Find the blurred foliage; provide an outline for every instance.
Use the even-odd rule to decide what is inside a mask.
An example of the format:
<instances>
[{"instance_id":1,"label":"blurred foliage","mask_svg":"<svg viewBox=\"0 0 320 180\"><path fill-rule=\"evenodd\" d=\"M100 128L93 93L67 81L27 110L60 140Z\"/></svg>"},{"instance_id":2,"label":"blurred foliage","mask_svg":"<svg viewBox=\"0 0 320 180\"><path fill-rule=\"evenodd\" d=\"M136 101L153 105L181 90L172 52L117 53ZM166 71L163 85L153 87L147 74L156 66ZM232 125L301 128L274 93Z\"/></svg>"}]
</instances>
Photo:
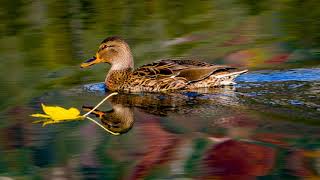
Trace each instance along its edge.
<instances>
[{"instance_id":1,"label":"blurred foliage","mask_svg":"<svg viewBox=\"0 0 320 180\"><path fill-rule=\"evenodd\" d=\"M281 22L280 24L284 31L284 35L288 37L288 39L294 42L298 47L303 48L319 48L320 44L320 36L318 32L320 31L320 10L319 1L315 0L309 0L305 1L297 0L289 0L285 3L281 4L279 11L280 18Z\"/></svg>"},{"instance_id":2,"label":"blurred foliage","mask_svg":"<svg viewBox=\"0 0 320 180\"><path fill-rule=\"evenodd\" d=\"M201 171L200 170L200 163L203 157L203 155L209 143L206 139L195 139L193 143L193 151L191 155L187 160L184 168L187 175L188 176L193 178L199 176Z\"/></svg>"},{"instance_id":3,"label":"blurred foliage","mask_svg":"<svg viewBox=\"0 0 320 180\"><path fill-rule=\"evenodd\" d=\"M188 56L197 57L215 63L236 63L256 69L275 68L302 67L308 65L312 60L312 65L319 65L320 49L320 11L319 0L250 0L180 1L158 0L144 1L120 0L116 1L106 0L1 0L0 13L0 54L1 87L0 94L1 120L10 118L2 115L9 109L18 105L23 105L40 101L43 94L51 90L69 88L86 83L103 81L106 71L104 66L93 67L85 71L79 69L79 65L82 61L94 54L100 42L107 36L120 35L128 41L133 51L136 66L161 58L173 56ZM74 154L78 147L84 147L89 140L79 142L75 145L71 143L73 135L66 137L64 133L59 134L56 140L49 139L47 133L58 134L58 130L46 129L46 133L33 132L32 136L41 136L42 145L32 141L32 146L24 145L19 149L5 149L6 142L1 142L0 172L2 177L7 171L14 175L29 174L33 177L38 173L37 168L43 168L41 174L46 174L51 165L66 167L71 160L78 158ZM106 153L106 149L113 147L104 133L103 140L94 152L99 159L100 168L80 166L78 168L89 169L99 177L106 177L112 179L123 176L127 171L128 166L132 166L133 162L122 161ZM192 177L199 167L201 156L205 152L208 142L202 139L196 139L193 145L193 150L184 168L186 175ZM300 148L319 148L319 143L311 142L312 147L302 147L305 143L305 139L300 138L301 142L297 140L292 143ZM271 175L285 174L285 168L281 166L280 171L276 171ZM1 127L17 123L10 121L2 121ZM187 132L182 127L171 132ZM284 165L281 152L281 160L277 164ZM167 125L168 130L174 129ZM24 132L17 131L26 136ZM284 55L277 59L278 55ZM60 101L66 101L63 97ZM17 122L23 121L17 118ZM9 141L15 138L9 137Z\"/></svg>"},{"instance_id":4,"label":"blurred foliage","mask_svg":"<svg viewBox=\"0 0 320 180\"><path fill-rule=\"evenodd\" d=\"M2 21L0 25L1 61L0 69L2 73L1 79L2 85L0 96L1 102L0 107L4 108L14 104L27 102L30 97L42 92L46 89L35 87L67 87L71 85L103 80L105 72L104 67L94 67L95 75L90 75L85 72L79 73L78 65L85 59L93 55L98 45L105 37L113 35L120 35L127 39L133 50L137 66L156 59L172 56L192 56L202 58L213 62L233 52L250 48L261 48L261 52L270 55L281 52L294 52L302 48L306 53L298 53L300 59L314 59L319 56L319 47L320 7L317 0L283 0L279 1L271 0L264 1L246 0L190 1L135 1L69 0L25 1L17 0L13 1L3 0L0 16ZM263 68L271 64L265 65L262 60L249 61L248 66ZM50 77L52 73L58 73L56 77ZM68 71L58 72L67 67ZM270 52L270 46L275 47ZM300 65L305 64L302 60Z\"/></svg>"}]
</instances>

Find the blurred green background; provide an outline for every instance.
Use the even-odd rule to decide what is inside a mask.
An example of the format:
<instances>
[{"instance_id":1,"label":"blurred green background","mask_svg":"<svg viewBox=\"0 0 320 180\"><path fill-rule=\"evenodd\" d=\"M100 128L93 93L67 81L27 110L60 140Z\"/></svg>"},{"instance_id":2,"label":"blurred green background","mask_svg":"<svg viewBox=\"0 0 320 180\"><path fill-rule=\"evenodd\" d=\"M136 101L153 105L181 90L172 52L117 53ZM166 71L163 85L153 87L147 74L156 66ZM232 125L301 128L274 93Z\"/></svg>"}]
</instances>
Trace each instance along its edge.
<instances>
[{"instance_id":1,"label":"blurred green background","mask_svg":"<svg viewBox=\"0 0 320 180\"><path fill-rule=\"evenodd\" d=\"M195 57L211 63L226 64L247 68L251 71L303 68L320 67L320 4L318 0L208 0L204 1L136 0L1 0L0 11L0 83L0 176L15 177L19 179L43 179L69 175L75 179L106 179L122 179L126 177L145 177L149 179L163 178L175 179L170 175L183 174L175 178L200 178L204 166L208 166L210 170L220 166L219 162L213 162L216 158L211 156L225 157L226 147L236 152L230 152L237 161L244 179L259 176L263 178L294 179L312 176L319 178L319 156L320 141L318 116L320 111L319 91L319 81L299 82L269 82L240 84L236 92L232 90L207 95L205 105L193 100L184 109L174 105L166 108L182 113L154 116L135 111L138 121L129 133L118 137L110 136L88 122L69 123L44 128L31 124L30 114L41 111L40 102L67 107L73 106L79 108L86 103L92 105L101 100L104 94L88 94L81 89L84 85L103 81L109 66L105 65L94 66L89 69L80 69L80 63L94 55L101 41L106 37L117 35L126 39L132 49L136 67L162 58L175 57ZM255 143L234 140L219 144L219 137L239 136L244 139ZM162 161L168 164L168 154L173 153L180 160L169 165L157 166ZM151 101L157 113L159 103ZM102 107L111 110L110 104ZM139 104L146 110L151 107ZM238 115L248 110L243 117ZM185 98L176 102L186 102ZM169 170L177 166L178 170ZM216 175L214 171L210 175Z\"/></svg>"},{"instance_id":2,"label":"blurred green background","mask_svg":"<svg viewBox=\"0 0 320 180\"><path fill-rule=\"evenodd\" d=\"M182 1L169 1L163 0L137 1L79 0L48 0L44 1L36 0L2 0L0 10L0 44L1 61L0 70L1 74L0 107L4 109L14 104L27 102L29 98L52 88L68 87L77 84L103 81L106 73L105 66L97 66L90 70L82 70L78 68L80 63L93 55L101 41L108 36L119 35L126 39L133 50L136 66L162 58L174 56L198 57L209 62L236 64L247 66L251 69L258 68L284 68L292 66L298 67L319 64L320 46L320 8L318 0L267 0L263 1L249 0Z\"/></svg>"}]
</instances>

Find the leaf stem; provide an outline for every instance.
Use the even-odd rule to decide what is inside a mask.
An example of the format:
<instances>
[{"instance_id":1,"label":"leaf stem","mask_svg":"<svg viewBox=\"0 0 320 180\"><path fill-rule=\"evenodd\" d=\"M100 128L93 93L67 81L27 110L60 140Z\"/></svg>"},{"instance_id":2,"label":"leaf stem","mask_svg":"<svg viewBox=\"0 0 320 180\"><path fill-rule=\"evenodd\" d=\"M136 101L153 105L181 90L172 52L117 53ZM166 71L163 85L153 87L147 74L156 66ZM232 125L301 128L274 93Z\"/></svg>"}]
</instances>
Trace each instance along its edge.
<instances>
[{"instance_id":1,"label":"leaf stem","mask_svg":"<svg viewBox=\"0 0 320 180\"><path fill-rule=\"evenodd\" d=\"M85 114L81 116L85 118L86 118L102 128L106 131L113 135L118 135L121 133L115 133L106 128L102 125L93 119L87 116L95 110L109 98L112 96L119 94L115 92L113 93L112 93L99 102L95 107Z\"/></svg>"},{"instance_id":2,"label":"leaf stem","mask_svg":"<svg viewBox=\"0 0 320 180\"><path fill-rule=\"evenodd\" d=\"M118 94L119 93L116 92L112 93L106 97L101 101L92 109L90 111L83 115L83 117L86 117L95 110L102 104L110 97Z\"/></svg>"}]
</instances>

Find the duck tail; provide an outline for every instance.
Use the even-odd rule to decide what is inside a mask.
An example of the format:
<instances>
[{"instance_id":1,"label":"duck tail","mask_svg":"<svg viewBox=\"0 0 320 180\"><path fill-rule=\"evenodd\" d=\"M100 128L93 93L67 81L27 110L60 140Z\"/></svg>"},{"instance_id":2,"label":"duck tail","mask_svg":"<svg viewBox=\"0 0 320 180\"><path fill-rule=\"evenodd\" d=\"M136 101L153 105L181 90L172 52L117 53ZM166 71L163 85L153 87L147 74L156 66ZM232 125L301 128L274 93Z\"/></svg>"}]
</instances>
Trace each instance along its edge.
<instances>
[{"instance_id":1,"label":"duck tail","mask_svg":"<svg viewBox=\"0 0 320 180\"><path fill-rule=\"evenodd\" d=\"M227 73L216 75L215 76L215 77L221 79L219 78L230 77L236 77L241 74L243 74L249 71L247 70L242 70L240 71L234 71Z\"/></svg>"},{"instance_id":2,"label":"duck tail","mask_svg":"<svg viewBox=\"0 0 320 180\"><path fill-rule=\"evenodd\" d=\"M248 70L244 70L238 71L240 70L234 70L234 71L221 74L215 75L215 78L219 79L220 81L219 85L232 85L237 84L234 81L234 79L238 76L247 72L248 72Z\"/></svg>"}]
</instances>

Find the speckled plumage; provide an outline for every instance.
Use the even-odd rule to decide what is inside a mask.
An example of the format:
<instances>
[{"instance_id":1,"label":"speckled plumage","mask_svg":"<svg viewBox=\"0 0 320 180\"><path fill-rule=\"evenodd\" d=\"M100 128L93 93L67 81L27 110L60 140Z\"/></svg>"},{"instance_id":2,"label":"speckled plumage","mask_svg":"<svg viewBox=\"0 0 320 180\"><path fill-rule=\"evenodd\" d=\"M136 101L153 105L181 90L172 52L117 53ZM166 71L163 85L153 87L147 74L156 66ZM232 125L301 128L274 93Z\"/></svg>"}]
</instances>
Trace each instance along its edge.
<instances>
[{"instance_id":1,"label":"speckled plumage","mask_svg":"<svg viewBox=\"0 0 320 180\"><path fill-rule=\"evenodd\" d=\"M165 59L156 61L133 70L133 60L130 48L124 40L116 37L111 37L104 40L100 46L95 58L97 60L93 61L91 60L81 65L83 68L97 63L104 62L110 63L112 66L107 75L105 82L109 90L114 91L137 92L161 92L181 90L189 90L197 88L210 87L215 87L223 85L233 85L233 79L240 74L247 72L247 70L240 71L235 68L221 65L215 65L192 59Z\"/></svg>"}]
</instances>

